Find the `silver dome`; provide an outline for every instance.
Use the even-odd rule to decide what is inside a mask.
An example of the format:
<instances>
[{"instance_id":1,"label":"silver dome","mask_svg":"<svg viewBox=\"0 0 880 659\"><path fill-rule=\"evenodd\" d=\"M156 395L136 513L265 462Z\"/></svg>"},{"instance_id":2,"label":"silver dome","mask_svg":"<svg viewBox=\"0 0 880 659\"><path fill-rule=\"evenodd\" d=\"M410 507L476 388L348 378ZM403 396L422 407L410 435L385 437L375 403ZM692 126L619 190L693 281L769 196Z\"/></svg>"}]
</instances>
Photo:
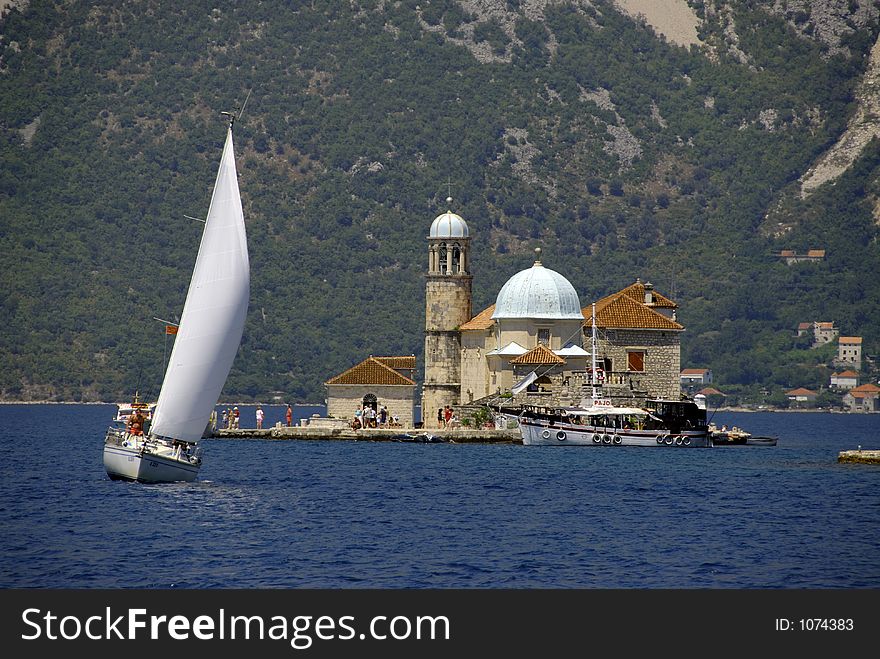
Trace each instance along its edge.
<instances>
[{"instance_id":1,"label":"silver dome","mask_svg":"<svg viewBox=\"0 0 880 659\"><path fill-rule=\"evenodd\" d=\"M462 217L450 211L448 211L435 218L430 229L429 238L469 238L469 233L468 226Z\"/></svg>"},{"instance_id":2,"label":"silver dome","mask_svg":"<svg viewBox=\"0 0 880 659\"><path fill-rule=\"evenodd\" d=\"M582 321L584 317L582 313L578 295L569 281L557 272L544 267L539 261L531 267L516 274L507 281L498 294L492 319L528 318L561 320L576 319Z\"/></svg>"}]
</instances>

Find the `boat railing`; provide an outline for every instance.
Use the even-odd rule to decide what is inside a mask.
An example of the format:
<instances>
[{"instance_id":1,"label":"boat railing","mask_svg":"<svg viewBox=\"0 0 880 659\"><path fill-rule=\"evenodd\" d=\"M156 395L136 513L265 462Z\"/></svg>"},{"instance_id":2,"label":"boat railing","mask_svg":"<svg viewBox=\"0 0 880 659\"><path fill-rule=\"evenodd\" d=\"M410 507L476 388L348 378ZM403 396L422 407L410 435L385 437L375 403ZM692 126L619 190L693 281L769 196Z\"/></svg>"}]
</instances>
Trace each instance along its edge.
<instances>
[{"instance_id":1,"label":"boat railing","mask_svg":"<svg viewBox=\"0 0 880 659\"><path fill-rule=\"evenodd\" d=\"M127 441L129 441L132 437L128 431L124 427L117 425L111 425L108 429L105 439L105 443L120 446L125 446Z\"/></svg>"}]
</instances>

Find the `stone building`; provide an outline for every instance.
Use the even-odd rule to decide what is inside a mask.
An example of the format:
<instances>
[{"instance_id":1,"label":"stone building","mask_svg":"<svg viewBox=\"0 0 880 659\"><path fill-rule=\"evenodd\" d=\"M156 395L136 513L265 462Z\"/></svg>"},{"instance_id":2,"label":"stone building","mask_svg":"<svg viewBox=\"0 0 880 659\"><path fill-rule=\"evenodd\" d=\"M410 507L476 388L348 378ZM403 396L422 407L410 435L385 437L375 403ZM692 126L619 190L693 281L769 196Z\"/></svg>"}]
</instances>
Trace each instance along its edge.
<instances>
[{"instance_id":1,"label":"stone building","mask_svg":"<svg viewBox=\"0 0 880 659\"><path fill-rule=\"evenodd\" d=\"M328 396L327 401L327 417L352 420L356 410L363 409L368 406L377 411L384 405L388 408L389 415L396 415L402 427L413 427L414 416L413 412L416 383L414 379L415 363L415 355L403 356L369 357L360 363L327 381Z\"/></svg>"},{"instance_id":2,"label":"stone building","mask_svg":"<svg viewBox=\"0 0 880 659\"><path fill-rule=\"evenodd\" d=\"M876 412L880 411L880 387L871 383L867 383L852 389L843 396L843 403L851 412Z\"/></svg>"},{"instance_id":3,"label":"stone building","mask_svg":"<svg viewBox=\"0 0 880 659\"><path fill-rule=\"evenodd\" d=\"M803 322L798 324L796 331L796 336L801 337L807 335L812 335L813 340L811 348L816 348L832 341L838 336L839 330L835 325L833 321L815 321L811 322Z\"/></svg>"},{"instance_id":4,"label":"stone building","mask_svg":"<svg viewBox=\"0 0 880 659\"><path fill-rule=\"evenodd\" d=\"M624 289L596 302L597 371L593 374L590 348L592 337L592 305L584 308L572 284L562 275L542 264L539 249L533 266L513 275L501 288L494 304L471 317L471 277L468 271L469 228L461 217L449 211L435 219L428 237L429 250L426 299L425 374L422 398L423 419L427 428L437 426L436 410L447 405L455 407L501 397L515 403L576 404L592 393L594 383L602 385L601 396L622 403L643 401L647 397L680 399L680 335L684 328L675 320L676 304L639 280Z\"/></svg>"},{"instance_id":5,"label":"stone building","mask_svg":"<svg viewBox=\"0 0 880 659\"><path fill-rule=\"evenodd\" d=\"M426 278L425 369L422 391L422 415L428 428L430 422L436 423L435 411L448 405L455 406L461 401L461 333L458 328L471 318L472 294L472 277L469 273L469 231L466 222L459 216L449 210L435 218L430 228L428 239L428 270Z\"/></svg>"},{"instance_id":6,"label":"stone building","mask_svg":"<svg viewBox=\"0 0 880 659\"><path fill-rule=\"evenodd\" d=\"M680 336L684 329L675 319L676 304L653 290L651 285L637 280L634 284L597 302L596 307L596 322L598 333L598 357L605 372L606 392L619 401L637 403L647 397L678 400L681 394L680 383ZM588 321L584 328L585 335L592 330ZM585 308L585 317L589 314Z\"/></svg>"},{"instance_id":7,"label":"stone building","mask_svg":"<svg viewBox=\"0 0 880 659\"><path fill-rule=\"evenodd\" d=\"M845 337L841 336L838 340L838 353L835 362L836 365L848 365L857 370L861 370L862 356L862 337Z\"/></svg>"}]
</instances>

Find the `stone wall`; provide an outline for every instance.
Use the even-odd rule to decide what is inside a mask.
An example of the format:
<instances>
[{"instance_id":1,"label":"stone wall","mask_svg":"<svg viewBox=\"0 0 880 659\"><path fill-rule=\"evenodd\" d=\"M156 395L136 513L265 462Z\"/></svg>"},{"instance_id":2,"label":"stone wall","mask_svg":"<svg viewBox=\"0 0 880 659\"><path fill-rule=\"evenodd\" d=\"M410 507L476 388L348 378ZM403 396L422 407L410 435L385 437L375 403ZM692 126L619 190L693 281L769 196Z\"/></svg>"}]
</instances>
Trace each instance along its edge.
<instances>
[{"instance_id":1,"label":"stone wall","mask_svg":"<svg viewBox=\"0 0 880 659\"><path fill-rule=\"evenodd\" d=\"M389 416L397 414L403 427L413 427L414 386L410 385L328 385L327 416L336 418L352 420L356 410L361 408L363 399L368 394L374 394L377 399L377 410L383 405L388 407Z\"/></svg>"},{"instance_id":2,"label":"stone wall","mask_svg":"<svg viewBox=\"0 0 880 659\"><path fill-rule=\"evenodd\" d=\"M422 396L423 422L426 428L436 427L436 410L447 405L453 406L459 403L461 398L461 333L457 328L471 318L471 289L472 277L468 275L428 275L426 286L426 314L424 359L425 366Z\"/></svg>"},{"instance_id":3,"label":"stone wall","mask_svg":"<svg viewBox=\"0 0 880 659\"><path fill-rule=\"evenodd\" d=\"M613 373L626 373L632 384L632 390L645 392L649 397L680 399L680 333L671 331L633 330L605 330L605 335L599 342L600 355L611 359ZM627 368L627 355L628 351L645 351L644 372L630 371Z\"/></svg>"},{"instance_id":4,"label":"stone wall","mask_svg":"<svg viewBox=\"0 0 880 659\"><path fill-rule=\"evenodd\" d=\"M426 331L443 331L452 330L467 322L471 317L471 288L472 276L428 276L426 286Z\"/></svg>"}]
</instances>

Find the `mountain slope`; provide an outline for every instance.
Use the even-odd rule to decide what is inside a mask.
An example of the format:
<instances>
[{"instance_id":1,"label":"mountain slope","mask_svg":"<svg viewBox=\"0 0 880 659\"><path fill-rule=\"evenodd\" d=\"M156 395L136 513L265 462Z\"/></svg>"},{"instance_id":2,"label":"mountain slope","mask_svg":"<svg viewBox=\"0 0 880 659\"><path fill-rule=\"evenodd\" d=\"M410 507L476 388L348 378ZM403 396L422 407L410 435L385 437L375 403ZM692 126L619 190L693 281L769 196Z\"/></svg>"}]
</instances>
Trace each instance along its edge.
<instances>
[{"instance_id":1,"label":"mountain slope","mask_svg":"<svg viewBox=\"0 0 880 659\"><path fill-rule=\"evenodd\" d=\"M694 3L702 46L684 49L605 2L465 1L250 3L241 6L137 0L58 4L33 0L0 21L0 251L7 266L0 274L5 329L0 336L0 398L109 399L157 391L168 346L156 317L174 320L182 305L201 227L184 216L204 215L223 138L221 112L251 96L235 136L253 268L251 308L241 350L224 394L232 398L282 396L290 400L322 400L323 381L371 354L421 354L427 229L449 194L473 231L474 311L489 305L506 278L531 263L533 247L542 245L545 263L569 278L587 303L642 278L681 303L684 365L711 366L724 386L814 385L818 372L792 343L793 326L804 320L835 320L845 334L864 335L867 348L879 340L880 296L868 283L880 269L872 204L877 195L876 148L870 145L838 181L800 200L798 180L840 136L856 111L855 94L878 30L870 16L844 36L845 50L805 33L801 17L743 2ZM781 249L826 248L827 260L816 267L788 267L771 257Z\"/></svg>"}]
</instances>

